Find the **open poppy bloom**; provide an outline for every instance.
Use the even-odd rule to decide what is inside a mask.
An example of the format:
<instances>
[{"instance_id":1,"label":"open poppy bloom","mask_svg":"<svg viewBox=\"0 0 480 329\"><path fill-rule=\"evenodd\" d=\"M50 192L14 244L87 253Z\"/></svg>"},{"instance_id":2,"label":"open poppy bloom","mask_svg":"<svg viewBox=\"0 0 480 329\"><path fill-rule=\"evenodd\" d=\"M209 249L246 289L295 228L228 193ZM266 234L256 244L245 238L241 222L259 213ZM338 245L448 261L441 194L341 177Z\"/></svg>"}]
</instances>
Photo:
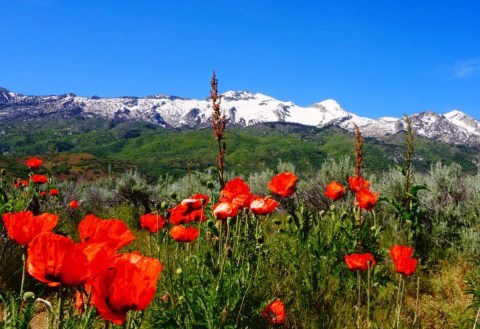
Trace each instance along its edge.
<instances>
[{"instance_id":1,"label":"open poppy bloom","mask_svg":"<svg viewBox=\"0 0 480 329\"><path fill-rule=\"evenodd\" d=\"M27 159L25 163L26 163L27 167L28 167L31 169L37 169L43 164L43 160L39 158L35 157L34 157Z\"/></svg>"},{"instance_id":2,"label":"open poppy bloom","mask_svg":"<svg viewBox=\"0 0 480 329\"><path fill-rule=\"evenodd\" d=\"M135 236L128 230L127 226L124 222L117 219L101 219L92 214L88 214L80 223L78 228L82 242L95 243L93 242L106 244L114 250L118 250L124 246L135 240Z\"/></svg>"},{"instance_id":3,"label":"open poppy bloom","mask_svg":"<svg viewBox=\"0 0 480 329\"><path fill-rule=\"evenodd\" d=\"M87 257L80 248L77 248L74 242L69 238L64 236L51 233L45 233L37 236L29 244L27 252L28 257L26 264L28 273L39 281L46 283L51 287L55 287L61 284L69 286L78 286L86 282L89 278L89 271L87 270L89 263Z\"/></svg>"},{"instance_id":4,"label":"open poppy bloom","mask_svg":"<svg viewBox=\"0 0 480 329\"><path fill-rule=\"evenodd\" d=\"M284 305L282 301L277 299L265 307L262 312L262 316L266 318L270 324L284 324L286 319L286 313Z\"/></svg>"},{"instance_id":5,"label":"open poppy bloom","mask_svg":"<svg viewBox=\"0 0 480 329\"><path fill-rule=\"evenodd\" d=\"M271 198L267 197L266 198L259 196L258 196L254 198L250 204L250 210L256 215L265 215L269 214L274 211L277 207L279 203L275 200Z\"/></svg>"},{"instance_id":6,"label":"open poppy bloom","mask_svg":"<svg viewBox=\"0 0 480 329\"><path fill-rule=\"evenodd\" d=\"M240 209L249 207L250 203L254 197L253 193L251 193L249 185L242 179L237 177L227 182L221 192L221 197L219 201L229 203L234 203L238 205Z\"/></svg>"},{"instance_id":7,"label":"open poppy bloom","mask_svg":"<svg viewBox=\"0 0 480 329\"><path fill-rule=\"evenodd\" d=\"M368 189L370 188L370 182L362 177L357 176L353 176L348 178L349 184L349 188L351 192L356 193L360 190L365 188Z\"/></svg>"},{"instance_id":8,"label":"open poppy bloom","mask_svg":"<svg viewBox=\"0 0 480 329\"><path fill-rule=\"evenodd\" d=\"M232 218L238 215L239 205L235 203L223 202L222 202L215 204L213 207L213 212L216 219L223 220L227 219L228 217Z\"/></svg>"},{"instance_id":9,"label":"open poppy bloom","mask_svg":"<svg viewBox=\"0 0 480 329\"><path fill-rule=\"evenodd\" d=\"M344 256L344 260L348 268L352 271L360 270L362 271L366 271L369 267L373 267L374 266L376 262L371 253L366 253L362 254L358 253L352 253L352 254Z\"/></svg>"},{"instance_id":10,"label":"open poppy bloom","mask_svg":"<svg viewBox=\"0 0 480 329\"><path fill-rule=\"evenodd\" d=\"M356 205L363 209L368 211L373 209L376 205L378 200L378 193L376 192L373 193L369 190L365 188L358 190L356 194Z\"/></svg>"},{"instance_id":11,"label":"open poppy bloom","mask_svg":"<svg viewBox=\"0 0 480 329\"><path fill-rule=\"evenodd\" d=\"M394 245L390 250L390 254L392 259L394 263L396 272L409 276L413 274L415 271L418 259L412 258L413 252L413 248L400 245Z\"/></svg>"},{"instance_id":12,"label":"open poppy bloom","mask_svg":"<svg viewBox=\"0 0 480 329\"><path fill-rule=\"evenodd\" d=\"M185 228L184 226L180 225L174 225L171 230L170 233L173 239L178 242L191 242L195 241L199 234L199 230L193 227L191 227Z\"/></svg>"},{"instance_id":13,"label":"open poppy bloom","mask_svg":"<svg viewBox=\"0 0 480 329\"><path fill-rule=\"evenodd\" d=\"M44 175L39 174L35 174L30 177L30 179L31 181L37 184L43 184L47 182L48 181L48 177Z\"/></svg>"},{"instance_id":14,"label":"open poppy bloom","mask_svg":"<svg viewBox=\"0 0 480 329\"><path fill-rule=\"evenodd\" d=\"M296 183L298 179L295 174L288 172L284 172L286 173L281 173L274 176L268 184L269 188L273 193L282 197L287 197L291 195L295 192L296 188Z\"/></svg>"},{"instance_id":15,"label":"open poppy bloom","mask_svg":"<svg viewBox=\"0 0 480 329\"><path fill-rule=\"evenodd\" d=\"M92 281L92 297L95 306L99 314L105 319L119 325L125 321L128 310L141 311L148 307L152 300L155 294L157 282L163 265L156 259L145 257L135 251L134 253L120 254L116 256L114 265L101 273Z\"/></svg>"},{"instance_id":16,"label":"open poppy bloom","mask_svg":"<svg viewBox=\"0 0 480 329\"><path fill-rule=\"evenodd\" d=\"M184 199L180 204L173 208L168 210L169 212L169 221L175 225L183 224L194 221L204 222L206 219L203 209L203 203L202 199Z\"/></svg>"},{"instance_id":17,"label":"open poppy bloom","mask_svg":"<svg viewBox=\"0 0 480 329\"><path fill-rule=\"evenodd\" d=\"M28 245L33 238L39 234L52 231L57 224L59 219L57 215L49 213L44 213L36 216L35 217L31 211L21 211L23 212L7 213L3 214L2 217L10 239L11 239L16 243L20 245Z\"/></svg>"},{"instance_id":18,"label":"open poppy bloom","mask_svg":"<svg viewBox=\"0 0 480 329\"><path fill-rule=\"evenodd\" d=\"M154 233L158 232L164 225L166 219L162 216L158 214L148 213L144 214L140 217L140 224L143 229L147 229L149 232Z\"/></svg>"},{"instance_id":19,"label":"open poppy bloom","mask_svg":"<svg viewBox=\"0 0 480 329\"><path fill-rule=\"evenodd\" d=\"M209 203L210 199L208 195L199 193L196 193L189 198L192 199L198 199L202 200L203 207L204 206L205 206Z\"/></svg>"},{"instance_id":20,"label":"open poppy bloom","mask_svg":"<svg viewBox=\"0 0 480 329\"><path fill-rule=\"evenodd\" d=\"M335 181L328 184L327 185L324 192L324 195L333 201L336 201L344 197L345 193L345 187L340 183L336 181Z\"/></svg>"}]
</instances>

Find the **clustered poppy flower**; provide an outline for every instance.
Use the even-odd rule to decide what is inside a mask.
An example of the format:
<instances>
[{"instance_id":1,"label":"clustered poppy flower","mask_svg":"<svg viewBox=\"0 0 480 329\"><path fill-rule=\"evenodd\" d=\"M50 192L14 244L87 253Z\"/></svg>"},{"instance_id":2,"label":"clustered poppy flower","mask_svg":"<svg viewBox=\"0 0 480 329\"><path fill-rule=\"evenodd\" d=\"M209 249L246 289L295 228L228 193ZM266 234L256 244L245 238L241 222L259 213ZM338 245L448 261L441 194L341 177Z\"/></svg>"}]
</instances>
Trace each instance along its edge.
<instances>
[{"instance_id":1,"label":"clustered poppy flower","mask_svg":"<svg viewBox=\"0 0 480 329\"><path fill-rule=\"evenodd\" d=\"M227 202L222 202L215 204L213 207L213 213L215 218L221 220L225 220L229 217L232 218L236 216L237 216L239 209L239 205L235 203Z\"/></svg>"},{"instance_id":2,"label":"clustered poppy flower","mask_svg":"<svg viewBox=\"0 0 480 329\"><path fill-rule=\"evenodd\" d=\"M409 276L413 274L415 271L418 259L412 258L413 252L413 247L408 247L401 245L396 245L390 248L390 253L391 257L394 263L396 272Z\"/></svg>"},{"instance_id":3,"label":"clustered poppy flower","mask_svg":"<svg viewBox=\"0 0 480 329\"><path fill-rule=\"evenodd\" d=\"M239 209L248 208L250 204L254 197L254 194L250 190L249 185L242 179L237 177L227 182L221 192L220 202L232 203L238 205Z\"/></svg>"},{"instance_id":4,"label":"clustered poppy flower","mask_svg":"<svg viewBox=\"0 0 480 329\"><path fill-rule=\"evenodd\" d=\"M43 164L43 160L39 158L35 157L31 157L33 158L28 158L25 163L26 163L27 167L28 167L31 169L37 169Z\"/></svg>"},{"instance_id":5,"label":"clustered poppy flower","mask_svg":"<svg viewBox=\"0 0 480 329\"><path fill-rule=\"evenodd\" d=\"M23 212L5 213L2 216L9 238L19 245L28 245L33 238L41 233L50 232L54 229L57 224L59 219L57 215L49 213L44 213L36 216L35 217L31 211L21 211Z\"/></svg>"},{"instance_id":6,"label":"clustered poppy flower","mask_svg":"<svg viewBox=\"0 0 480 329\"><path fill-rule=\"evenodd\" d=\"M171 223L175 225L183 224L195 221L203 222L207 219L204 213L204 205L209 202L208 196L201 194L197 194L189 198L182 200L177 206L173 208L168 210L169 214L168 218Z\"/></svg>"},{"instance_id":7,"label":"clustered poppy flower","mask_svg":"<svg viewBox=\"0 0 480 329\"><path fill-rule=\"evenodd\" d=\"M286 319L286 314L285 307L282 301L278 299L272 302L264 308L262 312L262 316L267 319L270 324L284 324Z\"/></svg>"},{"instance_id":8,"label":"clustered poppy flower","mask_svg":"<svg viewBox=\"0 0 480 329\"><path fill-rule=\"evenodd\" d=\"M344 256L344 260L348 268L352 271L360 270L362 271L366 271L369 267L373 267L376 263L374 258L372 254L370 253L352 253L352 254Z\"/></svg>"},{"instance_id":9,"label":"clustered poppy flower","mask_svg":"<svg viewBox=\"0 0 480 329\"><path fill-rule=\"evenodd\" d=\"M37 184L43 184L47 182L48 181L48 177L44 175L39 174L35 174L30 177L30 179L31 181Z\"/></svg>"},{"instance_id":10,"label":"clustered poppy flower","mask_svg":"<svg viewBox=\"0 0 480 329\"><path fill-rule=\"evenodd\" d=\"M365 188L368 189L370 188L370 182L362 177L358 176L348 177L349 184L349 188L351 192L356 193L361 189Z\"/></svg>"},{"instance_id":11,"label":"clustered poppy flower","mask_svg":"<svg viewBox=\"0 0 480 329\"><path fill-rule=\"evenodd\" d=\"M29 181L25 180L18 178L19 179L15 179L14 182L15 187L18 188L27 187L29 183L27 182Z\"/></svg>"},{"instance_id":12,"label":"clustered poppy flower","mask_svg":"<svg viewBox=\"0 0 480 329\"><path fill-rule=\"evenodd\" d=\"M335 181L328 184L327 185L324 192L324 195L333 201L336 201L344 197L345 193L345 187L340 183L336 181Z\"/></svg>"},{"instance_id":13,"label":"clustered poppy flower","mask_svg":"<svg viewBox=\"0 0 480 329\"><path fill-rule=\"evenodd\" d=\"M149 232L154 233L158 232L164 225L166 220L162 215L158 214L151 213L147 213L140 216L140 224L143 229L147 229Z\"/></svg>"},{"instance_id":14,"label":"clustered poppy flower","mask_svg":"<svg viewBox=\"0 0 480 329\"><path fill-rule=\"evenodd\" d=\"M273 193L282 197L287 197L291 195L295 192L296 188L296 184L298 179L294 173L287 172L281 173L274 176L268 184L268 186Z\"/></svg>"}]
</instances>

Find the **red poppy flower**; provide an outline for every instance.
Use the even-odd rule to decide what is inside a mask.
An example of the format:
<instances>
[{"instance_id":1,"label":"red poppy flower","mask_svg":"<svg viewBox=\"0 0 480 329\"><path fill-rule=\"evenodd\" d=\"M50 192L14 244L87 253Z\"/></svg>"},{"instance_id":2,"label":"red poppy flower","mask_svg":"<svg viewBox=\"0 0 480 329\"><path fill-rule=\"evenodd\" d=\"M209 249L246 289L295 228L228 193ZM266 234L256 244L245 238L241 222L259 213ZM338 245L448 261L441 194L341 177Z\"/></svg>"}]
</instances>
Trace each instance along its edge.
<instances>
[{"instance_id":1,"label":"red poppy flower","mask_svg":"<svg viewBox=\"0 0 480 329\"><path fill-rule=\"evenodd\" d=\"M184 228L186 227L179 225L174 225L171 230L170 233L173 239L178 242L191 242L195 241L199 234L199 230L193 227Z\"/></svg>"},{"instance_id":2,"label":"red poppy flower","mask_svg":"<svg viewBox=\"0 0 480 329\"><path fill-rule=\"evenodd\" d=\"M57 189L51 189L49 192L50 196L58 196L59 194L59 190Z\"/></svg>"},{"instance_id":3,"label":"red poppy flower","mask_svg":"<svg viewBox=\"0 0 480 329\"><path fill-rule=\"evenodd\" d=\"M370 187L370 182L361 177L354 176L348 178L349 184L349 188L351 192L355 193L364 188L369 189Z\"/></svg>"},{"instance_id":4,"label":"red poppy flower","mask_svg":"<svg viewBox=\"0 0 480 329\"><path fill-rule=\"evenodd\" d=\"M140 218L140 224L143 229L147 229L149 232L154 233L158 232L164 225L166 219L162 216L158 214L146 213L147 214L143 214Z\"/></svg>"},{"instance_id":5,"label":"red poppy flower","mask_svg":"<svg viewBox=\"0 0 480 329\"><path fill-rule=\"evenodd\" d=\"M284 305L282 301L277 299L265 307L262 312L262 316L268 319L269 324L284 324L286 319L286 313Z\"/></svg>"},{"instance_id":6,"label":"red poppy flower","mask_svg":"<svg viewBox=\"0 0 480 329\"><path fill-rule=\"evenodd\" d=\"M101 219L89 213L79 224L78 228L80 235L81 242L96 243L104 243L114 250L118 250L124 246L135 240L135 236L128 230L127 226L124 222L117 219Z\"/></svg>"},{"instance_id":7,"label":"red poppy flower","mask_svg":"<svg viewBox=\"0 0 480 329\"><path fill-rule=\"evenodd\" d=\"M38 280L47 284L52 287L58 286L62 284L69 286L78 286L86 282L89 277L87 256L83 253L81 249L77 248L74 242L69 238L64 236L51 233L45 233L37 236L30 242L27 252L28 256L26 265L29 274Z\"/></svg>"},{"instance_id":8,"label":"red poppy flower","mask_svg":"<svg viewBox=\"0 0 480 329\"><path fill-rule=\"evenodd\" d=\"M77 209L79 207L79 203L75 200L73 200L69 203L69 207L72 209Z\"/></svg>"},{"instance_id":9,"label":"red poppy flower","mask_svg":"<svg viewBox=\"0 0 480 329\"><path fill-rule=\"evenodd\" d=\"M327 185L324 192L324 195L333 201L336 201L344 197L345 193L345 187L340 183L336 181L335 181L328 184Z\"/></svg>"},{"instance_id":10,"label":"red poppy flower","mask_svg":"<svg viewBox=\"0 0 480 329\"><path fill-rule=\"evenodd\" d=\"M47 194L46 191L42 191L41 190L40 195L42 198L46 198Z\"/></svg>"},{"instance_id":11,"label":"red poppy flower","mask_svg":"<svg viewBox=\"0 0 480 329\"><path fill-rule=\"evenodd\" d=\"M31 211L22 211L24 212L7 213L3 214L2 217L9 236L14 242L20 245L28 245L33 238L39 234L52 231L57 224L59 219L58 216L50 213L43 213L35 217Z\"/></svg>"},{"instance_id":12,"label":"red poppy flower","mask_svg":"<svg viewBox=\"0 0 480 329\"><path fill-rule=\"evenodd\" d=\"M27 180L17 179L15 181L14 179L14 184L16 188L20 188L28 186L28 184L29 184Z\"/></svg>"},{"instance_id":13,"label":"red poppy flower","mask_svg":"<svg viewBox=\"0 0 480 329\"><path fill-rule=\"evenodd\" d=\"M286 173L281 173L274 176L268 184L268 186L273 193L282 197L287 197L291 195L295 192L296 188L296 184L298 179L296 175L287 171Z\"/></svg>"},{"instance_id":14,"label":"red poppy flower","mask_svg":"<svg viewBox=\"0 0 480 329\"><path fill-rule=\"evenodd\" d=\"M348 268L353 271L358 270L365 271L369 268L367 267L372 267L374 266L376 262L371 253L366 253L362 254L358 253L352 253L354 254L346 255L344 256L344 260Z\"/></svg>"},{"instance_id":15,"label":"red poppy flower","mask_svg":"<svg viewBox=\"0 0 480 329\"><path fill-rule=\"evenodd\" d=\"M210 200L209 196L204 194L196 193L189 198L192 199L198 199L202 200L202 202L204 206L208 204Z\"/></svg>"},{"instance_id":16,"label":"red poppy flower","mask_svg":"<svg viewBox=\"0 0 480 329\"><path fill-rule=\"evenodd\" d=\"M235 203L223 202L222 202L215 204L213 207L213 212L216 219L224 220L228 218L229 217L231 218L237 216L239 208L239 205Z\"/></svg>"},{"instance_id":17,"label":"red poppy flower","mask_svg":"<svg viewBox=\"0 0 480 329\"><path fill-rule=\"evenodd\" d=\"M417 258L412 258L413 252L413 248L400 245L394 245L390 250L390 254L392 259L394 263L396 272L399 273L404 274L408 276L412 275L415 271L417 263Z\"/></svg>"},{"instance_id":18,"label":"red poppy flower","mask_svg":"<svg viewBox=\"0 0 480 329\"><path fill-rule=\"evenodd\" d=\"M367 210L367 211L371 210L376 206L378 199L378 194L377 192L373 193L369 190L365 188L358 190L356 194L356 205L363 209Z\"/></svg>"},{"instance_id":19,"label":"red poppy flower","mask_svg":"<svg viewBox=\"0 0 480 329\"><path fill-rule=\"evenodd\" d=\"M156 259L145 257L138 253L130 253L128 254L121 254L116 256L114 266L103 272L94 279L92 283L92 297L96 308L99 314L105 319L119 325L125 321L128 310L138 311L143 310L149 306L155 294L157 282L163 265Z\"/></svg>"},{"instance_id":20,"label":"red poppy flower","mask_svg":"<svg viewBox=\"0 0 480 329\"><path fill-rule=\"evenodd\" d=\"M233 203L237 204L241 208L248 208L251 201L254 197L253 193L251 193L249 185L244 181L240 178L237 177L227 182L224 188L221 192L222 196L220 199L221 202Z\"/></svg>"},{"instance_id":21,"label":"red poppy flower","mask_svg":"<svg viewBox=\"0 0 480 329\"><path fill-rule=\"evenodd\" d=\"M254 214L259 215L265 215L269 214L275 210L279 203L275 200L271 198L267 197L265 198L260 196L256 196L250 204L250 209Z\"/></svg>"},{"instance_id":22,"label":"red poppy flower","mask_svg":"<svg viewBox=\"0 0 480 329\"><path fill-rule=\"evenodd\" d=\"M200 199L184 199L180 204L173 208L168 210L169 212L169 221L175 225L183 224L194 221L204 222L206 219L203 209L202 200Z\"/></svg>"},{"instance_id":23,"label":"red poppy flower","mask_svg":"<svg viewBox=\"0 0 480 329\"><path fill-rule=\"evenodd\" d=\"M47 182L48 181L48 177L44 175L39 174L35 174L30 177L30 179L31 181L37 184L43 184Z\"/></svg>"},{"instance_id":24,"label":"red poppy flower","mask_svg":"<svg viewBox=\"0 0 480 329\"><path fill-rule=\"evenodd\" d=\"M33 157L26 160L26 165L31 169L36 169L40 167L43 163L43 160L39 158Z\"/></svg>"}]
</instances>

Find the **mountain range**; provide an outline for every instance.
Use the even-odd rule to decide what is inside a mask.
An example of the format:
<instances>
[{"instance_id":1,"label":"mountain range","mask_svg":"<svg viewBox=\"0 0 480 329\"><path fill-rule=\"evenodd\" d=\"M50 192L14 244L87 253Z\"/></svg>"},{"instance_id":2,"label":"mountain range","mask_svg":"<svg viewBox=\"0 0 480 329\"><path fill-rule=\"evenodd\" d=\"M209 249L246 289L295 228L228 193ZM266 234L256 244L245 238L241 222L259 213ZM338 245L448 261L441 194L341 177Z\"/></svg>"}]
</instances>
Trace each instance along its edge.
<instances>
[{"instance_id":1,"label":"mountain range","mask_svg":"<svg viewBox=\"0 0 480 329\"><path fill-rule=\"evenodd\" d=\"M112 98L102 98L97 96L85 97L69 94L45 96L33 96L25 95L0 88L0 122L19 121L35 121L56 118L102 118L112 120L146 122L167 128L198 128L210 126L212 107L211 100L207 98L202 100L165 95L154 95L143 97L128 96ZM351 132L355 123L360 128L364 136L379 138L396 134L405 130L404 118L385 117L374 119L359 116L343 109L335 100L328 99L303 108L289 101L281 101L262 94L245 91L229 91L222 94L221 108L225 113L228 125L245 126L268 122L294 123L317 127L335 126ZM438 141L455 144L480 145L480 121L458 110L443 114L427 111L410 115L413 129L417 135Z\"/></svg>"}]
</instances>

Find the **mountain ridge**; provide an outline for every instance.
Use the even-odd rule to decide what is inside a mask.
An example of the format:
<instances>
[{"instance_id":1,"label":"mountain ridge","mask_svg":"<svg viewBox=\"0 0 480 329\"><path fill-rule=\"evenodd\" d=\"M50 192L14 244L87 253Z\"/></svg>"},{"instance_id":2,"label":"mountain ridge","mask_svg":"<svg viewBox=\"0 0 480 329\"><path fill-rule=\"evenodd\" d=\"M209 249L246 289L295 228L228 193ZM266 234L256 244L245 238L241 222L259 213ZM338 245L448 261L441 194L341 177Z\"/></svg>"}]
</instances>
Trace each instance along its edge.
<instances>
[{"instance_id":1,"label":"mountain ridge","mask_svg":"<svg viewBox=\"0 0 480 329\"><path fill-rule=\"evenodd\" d=\"M35 121L56 117L72 117L87 118L96 117L115 120L131 120L151 123L166 128L202 128L210 125L212 110L211 101L207 98L202 100L162 94L149 95L144 97L128 96L106 98L95 96L88 97L78 96L72 93L43 96L25 95L0 88L0 121ZM344 109L333 99L327 99L305 107L299 106L290 101L282 101L260 93L244 91L228 91L222 94L221 109L225 112L227 123L237 126L248 126L265 122L278 122L297 123L309 126L322 127L333 125L350 132L356 124L364 136L369 137L380 138L405 131L404 118L382 117L375 119L359 116ZM448 143L474 145L480 145L480 121L457 109L444 114L426 111L409 115L415 133L423 137Z\"/></svg>"}]
</instances>

